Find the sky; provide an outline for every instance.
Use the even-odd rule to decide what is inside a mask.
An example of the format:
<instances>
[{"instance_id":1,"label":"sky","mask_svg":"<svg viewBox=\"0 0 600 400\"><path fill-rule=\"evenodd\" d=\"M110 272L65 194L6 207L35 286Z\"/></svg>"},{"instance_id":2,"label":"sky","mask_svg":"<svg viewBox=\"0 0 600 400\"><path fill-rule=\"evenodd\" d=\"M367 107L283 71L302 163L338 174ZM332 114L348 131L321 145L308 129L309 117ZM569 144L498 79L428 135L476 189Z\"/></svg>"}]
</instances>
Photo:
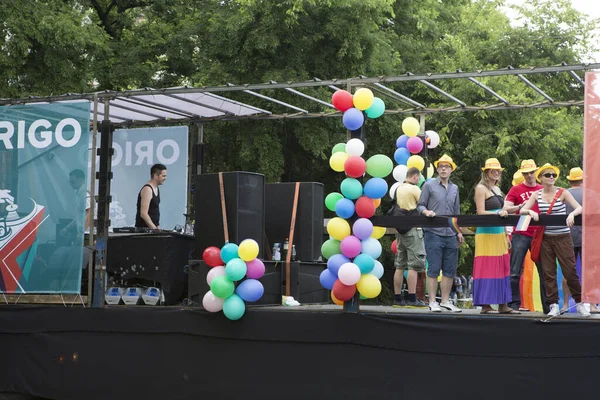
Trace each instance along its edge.
<instances>
[{"instance_id":1,"label":"sky","mask_svg":"<svg viewBox=\"0 0 600 400\"><path fill-rule=\"evenodd\" d=\"M581 12L589 15L593 18L600 18L600 0L571 0L571 3L575 9ZM507 4L523 5L529 2L527 0L505 0L506 5ZM600 52L596 52L590 59L581 61L588 62L600 62ZM505 10L506 15L510 18L513 14L511 10Z\"/></svg>"}]
</instances>

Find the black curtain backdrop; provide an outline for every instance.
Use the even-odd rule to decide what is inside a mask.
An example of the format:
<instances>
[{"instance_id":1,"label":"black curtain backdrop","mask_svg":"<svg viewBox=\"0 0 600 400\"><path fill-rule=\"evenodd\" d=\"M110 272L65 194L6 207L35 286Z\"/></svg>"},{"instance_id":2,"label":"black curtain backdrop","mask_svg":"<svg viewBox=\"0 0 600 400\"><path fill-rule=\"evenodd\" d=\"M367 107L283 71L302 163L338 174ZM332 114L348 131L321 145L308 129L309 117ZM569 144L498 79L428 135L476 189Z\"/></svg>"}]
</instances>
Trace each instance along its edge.
<instances>
[{"instance_id":1,"label":"black curtain backdrop","mask_svg":"<svg viewBox=\"0 0 600 400\"><path fill-rule=\"evenodd\" d=\"M558 318L546 323L523 317L375 313L345 314L341 312L253 308L239 321L228 321L221 313L213 314L194 309L127 307L100 309L24 306L2 306L0 310L0 338L4 348L0 380L0 392L30 395L22 398L75 399L262 399L489 399L592 398L597 392L596 378L600 364L600 321L562 320Z\"/></svg>"}]
</instances>

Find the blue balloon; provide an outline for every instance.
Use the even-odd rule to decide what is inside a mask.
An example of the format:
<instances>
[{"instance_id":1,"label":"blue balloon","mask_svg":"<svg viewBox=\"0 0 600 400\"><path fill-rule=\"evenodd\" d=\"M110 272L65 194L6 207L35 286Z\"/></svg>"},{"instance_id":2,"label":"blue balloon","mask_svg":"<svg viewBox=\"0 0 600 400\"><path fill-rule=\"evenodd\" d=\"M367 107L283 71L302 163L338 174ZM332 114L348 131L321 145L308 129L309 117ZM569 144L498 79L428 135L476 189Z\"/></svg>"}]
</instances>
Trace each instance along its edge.
<instances>
[{"instance_id":1,"label":"blue balloon","mask_svg":"<svg viewBox=\"0 0 600 400\"><path fill-rule=\"evenodd\" d=\"M343 123L345 127L349 130L357 130L363 125L364 121L364 117L363 112L355 108L351 108L344 112L343 117Z\"/></svg>"},{"instance_id":2,"label":"blue balloon","mask_svg":"<svg viewBox=\"0 0 600 400\"><path fill-rule=\"evenodd\" d=\"M220 254L221 258L225 264L229 262L231 260L235 258L239 258L238 251L238 247L236 244L232 243L226 243L221 249L221 250Z\"/></svg>"},{"instance_id":3,"label":"blue balloon","mask_svg":"<svg viewBox=\"0 0 600 400\"><path fill-rule=\"evenodd\" d=\"M375 264L375 260L370 255L366 254L359 254L355 259L354 257L353 263L357 265L359 268L362 274L370 273L374 268Z\"/></svg>"},{"instance_id":4,"label":"blue balloon","mask_svg":"<svg viewBox=\"0 0 600 400\"><path fill-rule=\"evenodd\" d=\"M375 260L374 263L375 264L373 269L371 273L379 279L383 276L384 272L384 269L382 263L377 260Z\"/></svg>"},{"instance_id":5,"label":"blue balloon","mask_svg":"<svg viewBox=\"0 0 600 400\"><path fill-rule=\"evenodd\" d=\"M238 320L244 315L245 311L245 304L243 300L236 294L232 294L231 296L226 299L223 304L223 312L226 317L231 320Z\"/></svg>"},{"instance_id":6,"label":"blue balloon","mask_svg":"<svg viewBox=\"0 0 600 400\"><path fill-rule=\"evenodd\" d=\"M335 205L335 211L338 216L342 218L347 219L353 216L355 212L355 206L352 200L345 198L341 198Z\"/></svg>"},{"instance_id":7,"label":"blue balloon","mask_svg":"<svg viewBox=\"0 0 600 400\"><path fill-rule=\"evenodd\" d=\"M406 148L406 144L409 138L408 136L403 134L404 135L399 136L396 143L397 148Z\"/></svg>"},{"instance_id":8,"label":"blue balloon","mask_svg":"<svg viewBox=\"0 0 600 400\"><path fill-rule=\"evenodd\" d=\"M329 290L332 290L334 284L337 279L337 276L333 275L329 269L326 269L321 272L320 277L320 282L323 287Z\"/></svg>"},{"instance_id":9,"label":"blue balloon","mask_svg":"<svg viewBox=\"0 0 600 400\"><path fill-rule=\"evenodd\" d=\"M368 238L368 239L362 241L362 249L361 253L370 255L373 259L378 259L382 252L382 247L380 242L376 239L372 238Z\"/></svg>"},{"instance_id":10,"label":"blue balloon","mask_svg":"<svg viewBox=\"0 0 600 400\"><path fill-rule=\"evenodd\" d=\"M337 278L339 269L343 264L352 262L348 258L341 254L336 254L327 260L327 267L330 272Z\"/></svg>"},{"instance_id":11,"label":"blue balloon","mask_svg":"<svg viewBox=\"0 0 600 400\"><path fill-rule=\"evenodd\" d=\"M375 177L368 180L365 184L363 190L364 195L372 199L379 199L383 197L387 194L388 190L388 186L385 180L379 177Z\"/></svg>"},{"instance_id":12,"label":"blue balloon","mask_svg":"<svg viewBox=\"0 0 600 400\"><path fill-rule=\"evenodd\" d=\"M240 283L236 289L236 294L242 299L247 302L254 302L259 300L263 296L264 292L264 288L261 282L257 280L253 279L246 279Z\"/></svg>"},{"instance_id":13,"label":"blue balloon","mask_svg":"<svg viewBox=\"0 0 600 400\"><path fill-rule=\"evenodd\" d=\"M407 162L411 154L408 149L404 148L397 148L394 154L394 159L398 165L406 165Z\"/></svg>"}]
</instances>

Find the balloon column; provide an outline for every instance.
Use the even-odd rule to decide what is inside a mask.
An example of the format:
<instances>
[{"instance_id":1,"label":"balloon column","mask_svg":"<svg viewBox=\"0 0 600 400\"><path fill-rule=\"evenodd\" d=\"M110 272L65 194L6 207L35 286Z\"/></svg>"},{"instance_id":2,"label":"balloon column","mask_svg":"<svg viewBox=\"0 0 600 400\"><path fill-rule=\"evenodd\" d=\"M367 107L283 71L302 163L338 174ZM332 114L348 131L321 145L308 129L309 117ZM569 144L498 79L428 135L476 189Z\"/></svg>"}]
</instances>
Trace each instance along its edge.
<instances>
[{"instance_id":1,"label":"balloon column","mask_svg":"<svg viewBox=\"0 0 600 400\"><path fill-rule=\"evenodd\" d=\"M413 117L409 117L403 120L402 125L403 135L399 136L396 142L396 149L394 153L394 159L398 165L393 170L393 176L396 181L392 186L389 192L390 197L393 199L398 186L405 180L408 169L414 167L418 168L422 173L425 166L425 160L419 155L426 144L429 149L436 148L439 144L440 140L439 136L434 130L425 131L425 144L422 137L418 136L420 132L420 125L418 120ZM426 173L429 178L433 175L433 167L430 166Z\"/></svg>"},{"instance_id":2,"label":"balloon column","mask_svg":"<svg viewBox=\"0 0 600 400\"><path fill-rule=\"evenodd\" d=\"M256 302L264 295L264 287L258 279L264 275L265 267L262 261L256 258L259 252L259 245L254 239L244 239L239 246L233 243L227 243L220 249L213 246L206 248L203 253L203 260L211 268L207 275L207 282L211 289L204 296L202 302L204 309L210 312L218 312L222 310L225 316L231 320L238 320L244 315L246 307L244 302ZM238 282L237 287L234 282Z\"/></svg>"}]
</instances>

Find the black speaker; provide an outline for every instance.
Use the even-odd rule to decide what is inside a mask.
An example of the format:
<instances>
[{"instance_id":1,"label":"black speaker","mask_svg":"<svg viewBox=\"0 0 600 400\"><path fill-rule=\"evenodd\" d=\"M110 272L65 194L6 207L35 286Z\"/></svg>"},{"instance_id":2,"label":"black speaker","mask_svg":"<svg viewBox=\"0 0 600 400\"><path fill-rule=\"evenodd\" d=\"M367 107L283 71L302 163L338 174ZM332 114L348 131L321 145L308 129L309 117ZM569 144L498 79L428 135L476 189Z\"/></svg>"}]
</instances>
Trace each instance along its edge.
<instances>
[{"instance_id":1,"label":"black speaker","mask_svg":"<svg viewBox=\"0 0 600 400\"><path fill-rule=\"evenodd\" d=\"M245 239L253 239L259 244L259 251L258 258L263 258L264 228L265 192L264 175L246 172L224 172L223 177L224 191L227 215L229 242L238 244ZM221 205L219 179L218 173L196 175L194 196L195 204L195 223L194 230L196 241L193 258L201 260L204 249L210 246L215 246L221 248L224 244L224 235Z\"/></svg>"},{"instance_id":2,"label":"black speaker","mask_svg":"<svg viewBox=\"0 0 600 400\"><path fill-rule=\"evenodd\" d=\"M323 184L315 182L301 182L300 186L295 226L294 241L296 248L297 259L303 261L315 261L319 260L323 236L323 223L324 189ZM293 205L295 187L296 183L276 183L265 185L265 203L266 207L265 222L266 235L270 246L276 243L283 243L289 235Z\"/></svg>"}]
</instances>

